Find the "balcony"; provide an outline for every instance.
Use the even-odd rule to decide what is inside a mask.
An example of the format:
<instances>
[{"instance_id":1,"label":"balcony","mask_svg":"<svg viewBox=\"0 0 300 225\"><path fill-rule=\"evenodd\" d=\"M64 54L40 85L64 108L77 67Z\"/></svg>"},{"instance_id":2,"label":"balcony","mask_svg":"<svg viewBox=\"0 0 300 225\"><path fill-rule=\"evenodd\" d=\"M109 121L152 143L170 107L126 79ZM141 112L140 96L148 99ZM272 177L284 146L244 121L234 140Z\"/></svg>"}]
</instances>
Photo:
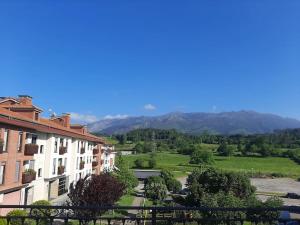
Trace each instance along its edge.
<instances>
[{"instance_id":1,"label":"balcony","mask_svg":"<svg viewBox=\"0 0 300 225\"><path fill-rule=\"evenodd\" d=\"M22 178L22 184L26 184L31 182L36 179L36 172L34 170L30 169L26 170L24 173L23 171Z\"/></svg>"},{"instance_id":2,"label":"balcony","mask_svg":"<svg viewBox=\"0 0 300 225\"><path fill-rule=\"evenodd\" d=\"M80 170L84 169L85 163L83 160L81 163L80 161L80 168L79 166Z\"/></svg>"},{"instance_id":3,"label":"balcony","mask_svg":"<svg viewBox=\"0 0 300 225\"><path fill-rule=\"evenodd\" d=\"M65 171L65 166L61 165L62 166L58 166L58 175L62 175Z\"/></svg>"},{"instance_id":4,"label":"balcony","mask_svg":"<svg viewBox=\"0 0 300 225\"><path fill-rule=\"evenodd\" d=\"M98 162L97 161L93 161L92 163L92 167L94 167L98 166Z\"/></svg>"},{"instance_id":5,"label":"balcony","mask_svg":"<svg viewBox=\"0 0 300 225\"><path fill-rule=\"evenodd\" d=\"M65 155L63 154L67 153L67 147L61 146L59 149L59 155Z\"/></svg>"},{"instance_id":6,"label":"balcony","mask_svg":"<svg viewBox=\"0 0 300 225\"><path fill-rule=\"evenodd\" d=\"M95 148L94 150L93 148L93 155L95 155L99 154L99 149Z\"/></svg>"},{"instance_id":7,"label":"balcony","mask_svg":"<svg viewBox=\"0 0 300 225\"><path fill-rule=\"evenodd\" d=\"M24 155L29 156L33 156L33 155L38 153L39 146L35 144L25 144L25 148Z\"/></svg>"},{"instance_id":8,"label":"balcony","mask_svg":"<svg viewBox=\"0 0 300 225\"><path fill-rule=\"evenodd\" d=\"M85 148L83 146L80 150L80 153L83 154L85 153Z\"/></svg>"},{"instance_id":9,"label":"balcony","mask_svg":"<svg viewBox=\"0 0 300 225\"><path fill-rule=\"evenodd\" d=\"M107 206L99 207L94 205L74 206L56 206L34 205L0 205L0 209L22 209L28 212L24 214L13 217L7 215L2 217L6 221L16 221L14 224L23 224L29 217L35 225L44 222L47 224L82 224L83 217L85 224L146 224L150 225L165 224L212 224L216 225L223 224L237 224L241 225L246 224L286 224L294 225L299 224L299 220L300 207L264 208L263 211L260 207L254 208L216 208L194 207L169 207L165 206L155 207L125 206ZM119 211L120 209L125 216L116 216L112 214L103 212ZM280 212L284 212L289 216L282 216ZM131 211L141 212L138 216ZM11 222L6 223L11 224Z\"/></svg>"}]
</instances>

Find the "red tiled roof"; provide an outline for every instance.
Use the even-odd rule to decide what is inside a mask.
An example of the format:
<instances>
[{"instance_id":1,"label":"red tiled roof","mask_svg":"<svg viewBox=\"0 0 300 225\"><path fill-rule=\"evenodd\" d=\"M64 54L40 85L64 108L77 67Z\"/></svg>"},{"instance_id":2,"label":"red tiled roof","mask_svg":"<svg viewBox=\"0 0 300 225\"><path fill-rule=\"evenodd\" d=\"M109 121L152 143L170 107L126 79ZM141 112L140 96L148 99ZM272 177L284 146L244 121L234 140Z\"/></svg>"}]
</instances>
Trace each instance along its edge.
<instances>
[{"instance_id":1,"label":"red tiled roof","mask_svg":"<svg viewBox=\"0 0 300 225\"><path fill-rule=\"evenodd\" d=\"M20 113L11 111L0 106L0 122L23 127L36 130L38 131L51 133L63 135L82 139L101 143L105 143L103 139L94 135L87 133L84 134L76 130L71 129L58 124L51 120L44 118L39 118L38 122L25 116Z\"/></svg>"}]
</instances>

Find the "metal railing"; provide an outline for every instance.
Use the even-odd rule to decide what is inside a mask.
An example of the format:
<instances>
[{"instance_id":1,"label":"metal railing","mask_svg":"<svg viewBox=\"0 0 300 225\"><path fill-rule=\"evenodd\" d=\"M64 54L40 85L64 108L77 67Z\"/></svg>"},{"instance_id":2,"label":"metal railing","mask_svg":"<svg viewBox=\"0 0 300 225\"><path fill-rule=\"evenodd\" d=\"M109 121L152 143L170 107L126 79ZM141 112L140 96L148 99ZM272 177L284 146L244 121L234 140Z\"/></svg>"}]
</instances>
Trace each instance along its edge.
<instances>
[{"instance_id":1,"label":"metal railing","mask_svg":"<svg viewBox=\"0 0 300 225\"><path fill-rule=\"evenodd\" d=\"M124 225L129 225L134 224L141 225L152 224L154 225L167 224L216 225L220 224L229 225L243 224L248 225L252 224L259 225L267 224L300 225L300 207L263 208L216 208L194 207L136 207L114 206L103 207L89 206L82 207L68 206L34 206L12 205L0 205L1 213L3 209L10 210L15 209L24 210L22 215L8 215L0 217L0 224L23 225L45 225L49 224L58 225L62 224L69 225L97 225L104 224L111 225L115 224Z\"/></svg>"}]
</instances>

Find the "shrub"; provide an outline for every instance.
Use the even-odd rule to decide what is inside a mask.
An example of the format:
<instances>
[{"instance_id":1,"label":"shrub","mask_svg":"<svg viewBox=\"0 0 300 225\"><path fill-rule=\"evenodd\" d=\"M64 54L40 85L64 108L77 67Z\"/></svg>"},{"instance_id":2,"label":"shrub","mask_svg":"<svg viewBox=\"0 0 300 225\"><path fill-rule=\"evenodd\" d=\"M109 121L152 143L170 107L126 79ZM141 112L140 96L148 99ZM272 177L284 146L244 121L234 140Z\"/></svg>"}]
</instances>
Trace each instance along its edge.
<instances>
[{"instance_id":1,"label":"shrub","mask_svg":"<svg viewBox=\"0 0 300 225\"><path fill-rule=\"evenodd\" d=\"M152 158L148 161L149 165L149 168L155 168L157 164L155 159L153 158Z\"/></svg>"},{"instance_id":2,"label":"shrub","mask_svg":"<svg viewBox=\"0 0 300 225\"><path fill-rule=\"evenodd\" d=\"M172 173L168 170L162 170L161 173L160 178L161 176L163 180L164 180L168 190L174 193L175 193L179 192L182 188L182 186L180 182L175 179Z\"/></svg>"},{"instance_id":3,"label":"shrub","mask_svg":"<svg viewBox=\"0 0 300 225\"><path fill-rule=\"evenodd\" d=\"M34 209L31 211L31 215L41 217L47 217L51 216L51 209ZM51 206L51 203L48 201L44 200L40 200L33 203L31 204L34 206ZM49 219L43 219L39 221L39 224L42 225L46 225L50 223Z\"/></svg>"},{"instance_id":4,"label":"shrub","mask_svg":"<svg viewBox=\"0 0 300 225\"><path fill-rule=\"evenodd\" d=\"M37 173L34 171L36 170L30 169L26 169L24 172L24 173L29 175Z\"/></svg>"},{"instance_id":5,"label":"shrub","mask_svg":"<svg viewBox=\"0 0 300 225\"><path fill-rule=\"evenodd\" d=\"M174 193L177 193L182 190L182 185L178 180L174 179L171 179L166 182L166 183L168 190Z\"/></svg>"},{"instance_id":6,"label":"shrub","mask_svg":"<svg viewBox=\"0 0 300 225\"><path fill-rule=\"evenodd\" d=\"M151 199L154 203L155 204L164 200L167 196L167 189L166 185L164 181L161 177L157 176L152 176L147 179L145 183L145 194L147 198Z\"/></svg>"},{"instance_id":7,"label":"shrub","mask_svg":"<svg viewBox=\"0 0 300 225\"><path fill-rule=\"evenodd\" d=\"M208 150L196 150L198 151L194 151L191 157L190 162L192 164L213 164L214 160L212 151Z\"/></svg>"},{"instance_id":8,"label":"shrub","mask_svg":"<svg viewBox=\"0 0 300 225\"><path fill-rule=\"evenodd\" d=\"M143 168L144 164L144 160L142 159L136 159L134 162L136 168Z\"/></svg>"},{"instance_id":9,"label":"shrub","mask_svg":"<svg viewBox=\"0 0 300 225\"><path fill-rule=\"evenodd\" d=\"M7 215L7 217L15 217L13 216L20 217L26 217L28 215L26 211L18 209L17 209L10 211ZM11 218L10 221L10 225L30 225L32 223L29 219L25 219L24 223L22 223L22 218Z\"/></svg>"}]
</instances>

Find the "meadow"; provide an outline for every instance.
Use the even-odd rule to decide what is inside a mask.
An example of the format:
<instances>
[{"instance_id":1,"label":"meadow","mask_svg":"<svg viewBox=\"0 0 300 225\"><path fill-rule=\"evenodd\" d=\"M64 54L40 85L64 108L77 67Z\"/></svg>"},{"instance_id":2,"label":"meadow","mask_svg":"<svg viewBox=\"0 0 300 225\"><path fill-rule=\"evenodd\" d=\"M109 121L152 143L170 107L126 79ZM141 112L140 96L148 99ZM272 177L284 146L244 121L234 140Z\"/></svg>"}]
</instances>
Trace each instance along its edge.
<instances>
[{"instance_id":1,"label":"meadow","mask_svg":"<svg viewBox=\"0 0 300 225\"><path fill-rule=\"evenodd\" d=\"M214 163L212 166L219 169L227 171L231 171L247 173L254 176L270 175L277 176L282 176L296 178L300 178L300 165L291 160L287 158L275 157L238 157L234 156L230 157L214 156ZM171 153L164 152L160 153L156 153L155 157L157 164L154 169L167 169L173 171L176 177L183 176L197 168L201 168L201 165L193 165L189 163L190 157L186 155L176 154L178 153ZM139 158L141 159L148 160L151 156L148 154L139 154L133 155L123 156L125 160L130 168L134 168L135 166L134 161Z\"/></svg>"}]
</instances>

